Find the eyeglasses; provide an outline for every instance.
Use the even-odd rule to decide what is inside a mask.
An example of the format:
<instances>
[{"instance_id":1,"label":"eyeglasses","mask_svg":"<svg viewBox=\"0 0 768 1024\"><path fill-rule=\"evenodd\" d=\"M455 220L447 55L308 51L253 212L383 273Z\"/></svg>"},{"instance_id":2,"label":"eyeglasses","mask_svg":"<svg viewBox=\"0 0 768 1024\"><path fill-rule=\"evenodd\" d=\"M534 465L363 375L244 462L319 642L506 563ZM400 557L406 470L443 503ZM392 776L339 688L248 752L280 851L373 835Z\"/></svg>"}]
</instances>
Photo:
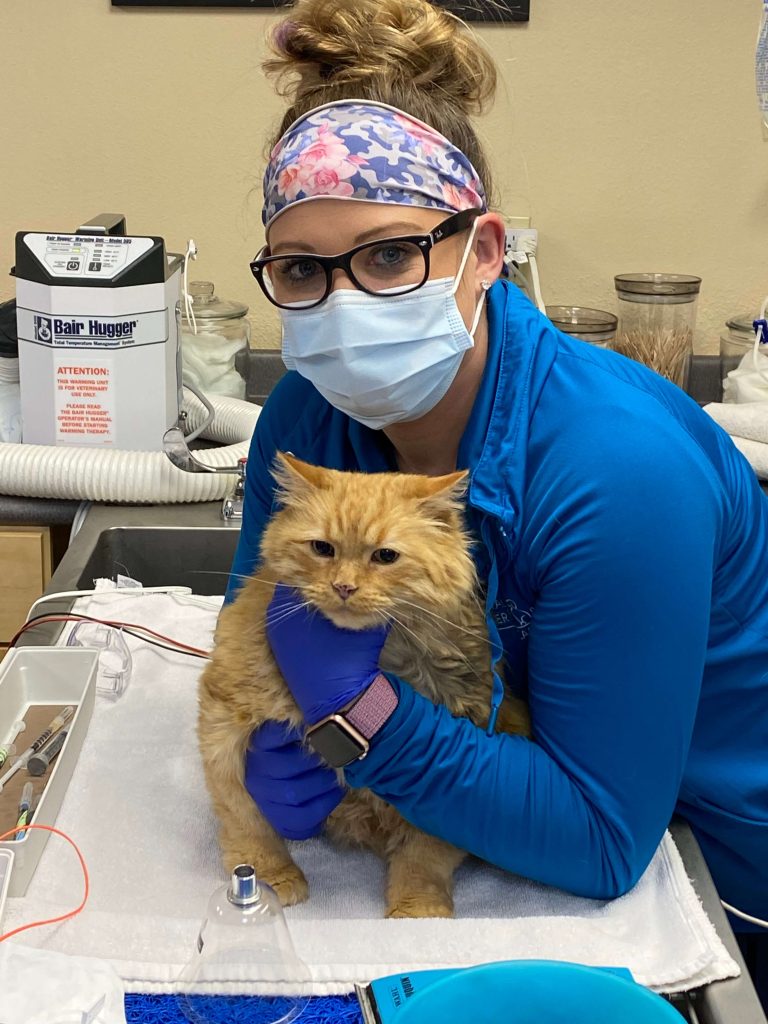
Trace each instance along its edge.
<instances>
[{"instance_id":1,"label":"eyeglasses","mask_svg":"<svg viewBox=\"0 0 768 1024\"><path fill-rule=\"evenodd\" d=\"M279 255L262 255L269 250L266 245L250 264L251 271L268 300L280 308L312 308L322 303L331 292L333 270L342 269L356 288L370 294L402 295L419 289L429 278L431 248L440 242L468 228L481 211L477 209L469 209L453 214L441 222L430 233L386 238L362 244L338 255L326 256L302 253Z\"/></svg>"}]
</instances>

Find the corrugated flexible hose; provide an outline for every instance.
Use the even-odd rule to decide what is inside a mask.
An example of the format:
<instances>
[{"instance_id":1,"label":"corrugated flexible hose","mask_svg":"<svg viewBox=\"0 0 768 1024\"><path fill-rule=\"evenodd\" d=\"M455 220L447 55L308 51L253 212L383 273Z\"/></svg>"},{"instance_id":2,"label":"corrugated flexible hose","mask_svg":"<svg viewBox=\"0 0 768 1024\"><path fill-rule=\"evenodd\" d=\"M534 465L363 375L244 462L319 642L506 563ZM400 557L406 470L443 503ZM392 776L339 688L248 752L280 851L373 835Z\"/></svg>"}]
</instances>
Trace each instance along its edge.
<instances>
[{"instance_id":1,"label":"corrugated flexible hose","mask_svg":"<svg viewBox=\"0 0 768 1024\"><path fill-rule=\"evenodd\" d=\"M98 449L84 446L53 446L0 443L0 493L17 496L115 502L164 504L221 500L232 489L234 475L189 473L175 467L163 452L148 452ZM235 398L207 395L216 412L213 419L201 436L226 446L199 452L199 461L212 466L235 466L239 458L247 456L251 436L261 410L259 406ZM205 419L206 412L202 404L186 391L183 409L187 415L187 428L190 433Z\"/></svg>"}]
</instances>

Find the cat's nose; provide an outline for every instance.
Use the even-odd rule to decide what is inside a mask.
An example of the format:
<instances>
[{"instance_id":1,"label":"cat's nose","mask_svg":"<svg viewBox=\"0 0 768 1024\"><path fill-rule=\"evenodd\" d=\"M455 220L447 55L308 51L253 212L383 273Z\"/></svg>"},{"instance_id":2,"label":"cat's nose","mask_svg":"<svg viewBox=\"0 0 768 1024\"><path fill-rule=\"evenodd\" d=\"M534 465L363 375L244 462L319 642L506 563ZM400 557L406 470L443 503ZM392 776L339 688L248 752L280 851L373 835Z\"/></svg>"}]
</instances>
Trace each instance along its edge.
<instances>
[{"instance_id":1,"label":"cat's nose","mask_svg":"<svg viewBox=\"0 0 768 1024\"><path fill-rule=\"evenodd\" d=\"M339 583L333 583L332 585L334 590L340 595L343 600L347 600L358 588L355 586L349 584Z\"/></svg>"}]
</instances>

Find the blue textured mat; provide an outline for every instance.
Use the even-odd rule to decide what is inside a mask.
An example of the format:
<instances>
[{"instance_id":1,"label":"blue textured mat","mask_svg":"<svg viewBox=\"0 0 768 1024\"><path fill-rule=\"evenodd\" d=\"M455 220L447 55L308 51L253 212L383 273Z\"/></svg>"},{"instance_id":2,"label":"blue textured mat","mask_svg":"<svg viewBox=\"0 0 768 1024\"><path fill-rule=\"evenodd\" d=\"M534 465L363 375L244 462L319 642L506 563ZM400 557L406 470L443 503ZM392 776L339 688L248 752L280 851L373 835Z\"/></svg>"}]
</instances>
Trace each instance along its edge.
<instances>
[{"instance_id":1,"label":"blue textured mat","mask_svg":"<svg viewBox=\"0 0 768 1024\"><path fill-rule=\"evenodd\" d=\"M127 1024L189 1024L176 1004L175 996L128 994L124 997ZM297 1024L364 1024L357 998L353 995L318 997L312 998L304 1011L297 1020ZM265 1020L272 1020L275 1013L269 1014L269 1000L255 999L244 1013L242 1005L233 1012L232 1001L226 997L213 997L211 1001L211 1020L218 1020L223 1024L260 1024Z\"/></svg>"}]
</instances>

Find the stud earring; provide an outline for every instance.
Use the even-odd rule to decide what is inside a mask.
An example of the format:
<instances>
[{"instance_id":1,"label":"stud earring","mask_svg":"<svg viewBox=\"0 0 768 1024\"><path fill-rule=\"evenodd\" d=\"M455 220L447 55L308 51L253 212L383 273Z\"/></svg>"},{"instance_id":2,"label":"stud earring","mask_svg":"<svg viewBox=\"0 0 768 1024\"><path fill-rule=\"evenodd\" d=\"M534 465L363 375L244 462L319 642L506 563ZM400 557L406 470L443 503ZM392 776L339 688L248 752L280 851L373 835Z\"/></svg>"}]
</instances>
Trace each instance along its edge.
<instances>
[{"instance_id":1,"label":"stud earring","mask_svg":"<svg viewBox=\"0 0 768 1024\"><path fill-rule=\"evenodd\" d=\"M484 278L481 282L481 287L486 291L490 289L492 285L492 282Z\"/></svg>"}]
</instances>

